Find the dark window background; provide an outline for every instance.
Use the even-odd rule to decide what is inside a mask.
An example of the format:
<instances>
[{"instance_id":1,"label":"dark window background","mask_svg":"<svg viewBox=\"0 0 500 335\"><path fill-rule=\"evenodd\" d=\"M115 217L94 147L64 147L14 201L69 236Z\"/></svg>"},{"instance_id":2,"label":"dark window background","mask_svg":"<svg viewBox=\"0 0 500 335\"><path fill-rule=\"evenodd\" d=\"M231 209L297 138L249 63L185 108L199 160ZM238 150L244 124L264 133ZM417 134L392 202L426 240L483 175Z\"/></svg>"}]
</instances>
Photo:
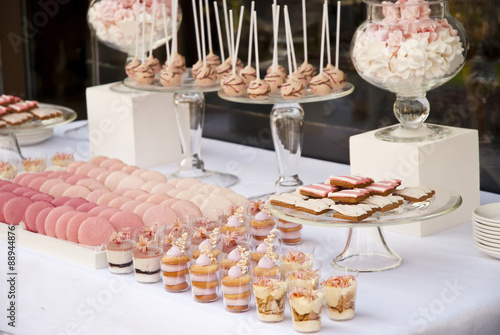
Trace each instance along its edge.
<instances>
[{"instance_id":1,"label":"dark window background","mask_svg":"<svg viewBox=\"0 0 500 335\"><path fill-rule=\"evenodd\" d=\"M0 81L0 90L23 97L67 106L77 110L80 119L86 119L85 88L96 83L107 83L122 80L124 76L123 67L126 61L126 55L92 40L86 20L86 14L89 2L80 0L2 0L0 4L0 37L2 77ZM460 20L465 27L471 44L465 67L456 77L443 86L428 93L432 113L426 122L461 127L478 129L480 137L481 171L481 186L483 190L500 193L500 90L499 86L500 62L500 0L450 0L451 13ZM365 5L359 0L342 0L342 9L340 66L347 74L348 80L356 86L354 94L341 99L320 103L305 104L306 123L303 156L348 163L348 140L351 135L397 123L391 109L396 97L361 80L354 70L349 57L350 41L355 30L365 17ZM230 103L220 99L214 92L206 95L207 106L204 136L271 149L269 125L270 106ZM261 55L261 67L266 68L271 62L270 0L257 0L256 5L259 15L259 39ZM184 15L179 34L179 48L189 64L196 62L192 17L191 0L180 0ZM322 0L308 0L308 28L309 62L319 66L319 33ZM279 0L280 5L289 4L297 55L302 55L302 36L300 0ZM240 57L246 63L248 27L244 23ZM237 8L242 4L249 8L250 0L228 0L228 8ZM218 53L215 22L212 10L212 28L214 51ZM161 60L165 59L164 48L158 48L154 53ZM331 0L330 17L333 22L336 16L336 7ZM92 64L96 57L99 61L98 76L94 73ZM332 47L334 45L335 23L331 22ZM285 55L280 52L280 63L286 65Z\"/></svg>"}]
</instances>

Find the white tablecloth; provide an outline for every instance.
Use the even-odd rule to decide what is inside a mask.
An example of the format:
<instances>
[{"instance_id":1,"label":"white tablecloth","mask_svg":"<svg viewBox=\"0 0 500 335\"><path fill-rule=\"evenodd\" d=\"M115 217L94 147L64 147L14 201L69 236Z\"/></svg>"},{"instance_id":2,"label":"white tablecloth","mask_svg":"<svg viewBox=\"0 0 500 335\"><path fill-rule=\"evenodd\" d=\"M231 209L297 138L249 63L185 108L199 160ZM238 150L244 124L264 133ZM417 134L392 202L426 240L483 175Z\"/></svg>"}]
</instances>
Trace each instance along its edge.
<instances>
[{"instance_id":1,"label":"white tablecloth","mask_svg":"<svg viewBox=\"0 0 500 335\"><path fill-rule=\"evenodd\" d=\"M93 270L53 257L41 254L21 246L17 246L17 309L16 328L8 327L5 315L7 306L6 265L7 243L0 240L0 330L20 334L195 334L288 334L293 332L289 310L284 321L276 324L265 324L257 321L254 308L242 315L225 312L221 298L215 303L203 304L193 302L190 292L172 294L164 291L161 282L153 284L138 284L132 274L119 276L110 274L107 269ZM396 233L386 232L388 244L403 258L404 264L397 269L376 273L361 273L358 278L359 283L355 319L345 322L329 321L324 310L321 333L354 334L500 334L500 262L474 248L472 242L472 228L470 222L424 238L417 238ZM273 152L213 140L203 139L202 155L208 169L235 173L242 179L233 189L247 196L253 196L273 191L277 175L275 156ZM303 229L304 239L315 241L324 262L323 271L328 270L330 260L342 250L345 242L346 228L307 227ZM305 183L317 182L318 176L349 173L349 166L328 162L303 158L300 176ZM22 148L24 153L43 150L50 152L59 150L66 145L80 147L79 155L85 155L86 141L70 140L60 136L56 136L36 146ZM481 204L500 201L500 196L483 192ZM165 170L174 168L176 164L159 168ZM55 134L62 134L63 126Z\"/></svg>"}]
</instances>

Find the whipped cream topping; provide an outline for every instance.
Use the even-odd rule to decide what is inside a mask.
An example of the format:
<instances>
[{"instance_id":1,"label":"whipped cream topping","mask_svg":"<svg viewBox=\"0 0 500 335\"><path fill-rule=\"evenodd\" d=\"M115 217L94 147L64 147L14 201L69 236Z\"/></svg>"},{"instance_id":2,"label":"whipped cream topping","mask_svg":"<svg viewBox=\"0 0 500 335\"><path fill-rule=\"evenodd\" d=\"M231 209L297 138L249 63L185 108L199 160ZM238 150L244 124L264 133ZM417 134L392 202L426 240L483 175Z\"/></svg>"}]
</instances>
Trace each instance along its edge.
<instances>
[{"instance_id":1,"label":"whipped cream topping","mask_svg":"<svg viewBox=\"0 0 500 335\"><path fill-rule=\"evenodd\" d=\"M241 258L240 252L236 249L234 249L228 254L227 259L234 262L237 262L242 259Z\"/></svg>"},{"instance_id":2,"label":"whipped cream topping","mask_svg":"<svg viewBox=\"0 0 500 335\"><path fill-rule=\"evenodd\" d=\"M383 11L385 18L380 22L368 24L365 30L358 32L355 38L353 57L359 71L373 80L382 84L393 85L404 82L411 82L412 85L425 83L431 80L439 79L453 73L460 67L464 60L462 53L464 49L457 31L444 19L439 20L430 18L431 10L427 1L423 0L401 0L395 3L385 2ZM405 6L396 6L403 3Z\"/></svg>"},{"instance_id":3,"label":"whipped cream topping","mask_svg":"<svg viewBox=\"0 0 500 335\"><path fill-rule=\"evenodd\" d=\"M196 261L196 265L201 266L207 266L212 264L210 257L204 254L203 254L199 256Z\"/></svg>"},{"instance_id":4,"label":"whipped cream topping","mask_svg":"<svg viewBox=\"0 0 500 335\"><path fill-rule=\"evenodd\" d=\"M256 251L257 253L261 254L265 254L267 250L267 244L265 242L262 242L257 246Z\"/></svg>"},{"instance_id":5,"label":"whipped cream topping","mask_svg":"<svg viewBox=\"0 0 500 335\"><path fill-rule=\"evenodd\" d=\"M208 250L212 250L212 246L209 240L205 240L203 241L199 244L198 248L200 251L204 249L202 248L207 248L208 246Z\"/></svg>"},{"instance_id":6,"label":"whipped cream topping","mask_svg":"<svg viewBox=\"0 0 500 335\"><path fill-rule=\"evenodd\" d=\"M243 274L241 268L238 266L233 266L229 269L228 274L228 276L232 278L239 278L243 276Z\"/></svg>"},{"instance_id":7,"label":"whipped cream topping","mask_svg":"<svg viewBox=\"0 0 500 335\"><path fill-rule=\"evenodd\" d=\"M255 220L261 222L269 220L269 216L265 211L261 211L255 215Z\"/></svg>"},{"instance_id":8,"label":"whipped cream topping","mask_svg":"<svg viewBox=\"0 0 500 335\"><path fill-rule=\"evenodd\" d=\"M169 257L178 257L182 255L182 253L178 246L173 245L167 252L166 255Z\"/></svg>"},{"instance_id":9,"label":"whipped cream topping","mask_svg":"<svg viewBox=\"0 0 500 335\"><path fill-rule=\"evenodd\" d=\"M233 215L233 216L230 217L227 222L227 225L230 227L236 228L241 226L242 224L238 217Z\"/></svg>"},{"instance_id":10,"label":"whipped cream topping","mask_svg":"<svg viewBox=\"0 0 500 335\"><path fill-rule=\"evenodd\" d=\"M267 256L265 256L261 258L258 263L258 267L265 269L272 269L275 265L273 261Z\"/></svg>"}]
</instances>

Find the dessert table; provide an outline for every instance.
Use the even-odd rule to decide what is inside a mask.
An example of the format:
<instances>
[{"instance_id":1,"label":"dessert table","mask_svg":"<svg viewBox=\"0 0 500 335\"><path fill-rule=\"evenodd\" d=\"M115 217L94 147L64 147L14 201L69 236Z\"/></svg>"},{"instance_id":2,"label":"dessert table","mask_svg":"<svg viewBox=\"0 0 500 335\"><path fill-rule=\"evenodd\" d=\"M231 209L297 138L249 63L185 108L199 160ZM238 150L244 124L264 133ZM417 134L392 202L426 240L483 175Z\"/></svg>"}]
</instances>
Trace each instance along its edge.
<instances>
[{"instance_id":1,"label":"dessert table","mask_svg":"<svg viewBox=\"0 0 500 335\"><path fill-rule=\"evenodd\" d=\"M182 293L167 293L160 282L153 284L139 284L132 275L113 275L106 269L94 270L20 246L16 248L17 281L16 286L16 328L9 327L5 315L7 307L7 243L0 238L0 331L17 334L149 334L161 332L171 334L289 334L294 332L288 306L284 322L267 324L258 321L253 303L250 311L238 315L225 312L221 298L214 303L202 304L194 302L189 291ZM359 274L355 319L338 323L329 320L324 309L320 334L470 334L498 334L500 330L500 262L473 247L472 224L469 222L424 238L419 238L386 231L386 237L391 245L404 259L403 265L397 269L380 272ZM236 192L251 197L273 192L277 174L274 152L204 138L202 147L206 168L236 174L241 181L232 187ZM303 240L315 241L320 257L324 255L322 273L327 274L330 268L328 255L339 253L344 247L347 229L305 226L303 230ZM73 123L55 128L55 136L40 144L22 148L23 154L41 151L53 152L66 146L76 147L76 159L87 159L88 140L65 137L65 131L79 124ZM332 174L348 174L350 166L302 157L301 162L301 177L305 183L313 183ZM481 192L481 204L500 201L500 195ZM175 171L177 163L155 168L162 172ZM440 219L447 220L446 214Z\"/></svg>"}]
</instances>

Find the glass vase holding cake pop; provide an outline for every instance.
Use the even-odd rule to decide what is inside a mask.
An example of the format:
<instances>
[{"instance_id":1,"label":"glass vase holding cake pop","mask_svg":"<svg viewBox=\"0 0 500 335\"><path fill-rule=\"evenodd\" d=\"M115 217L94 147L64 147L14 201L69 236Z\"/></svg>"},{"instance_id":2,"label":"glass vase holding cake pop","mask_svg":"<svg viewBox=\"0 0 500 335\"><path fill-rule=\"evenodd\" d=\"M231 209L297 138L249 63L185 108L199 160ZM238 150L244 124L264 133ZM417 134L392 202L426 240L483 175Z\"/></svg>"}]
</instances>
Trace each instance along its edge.
<instances>
[{"instance_id":1,"label":"glass vase holding cake pop","mask_svg":"<svg viewBox=\"0 0 500 335\"><path fill-rule=\"evenodd\" d=\"M450 135L450 130L444 127L424 123L430 112L430 105L425 95L428 91L444 84L456 75L464 65L468 47L468 41L463 26L449 13L448 0L434 0L430 1L412 0L405 1L399 0L384 1L380 0L363 0L367 7L367 19L355 32L351 46L351 58L358 73L367 82L396 94L396 101L394 105L394 113L400 124L379 130L375 135L378 139L394 142L415 142L436 140Z\"/></svg>"}]
</instances>

